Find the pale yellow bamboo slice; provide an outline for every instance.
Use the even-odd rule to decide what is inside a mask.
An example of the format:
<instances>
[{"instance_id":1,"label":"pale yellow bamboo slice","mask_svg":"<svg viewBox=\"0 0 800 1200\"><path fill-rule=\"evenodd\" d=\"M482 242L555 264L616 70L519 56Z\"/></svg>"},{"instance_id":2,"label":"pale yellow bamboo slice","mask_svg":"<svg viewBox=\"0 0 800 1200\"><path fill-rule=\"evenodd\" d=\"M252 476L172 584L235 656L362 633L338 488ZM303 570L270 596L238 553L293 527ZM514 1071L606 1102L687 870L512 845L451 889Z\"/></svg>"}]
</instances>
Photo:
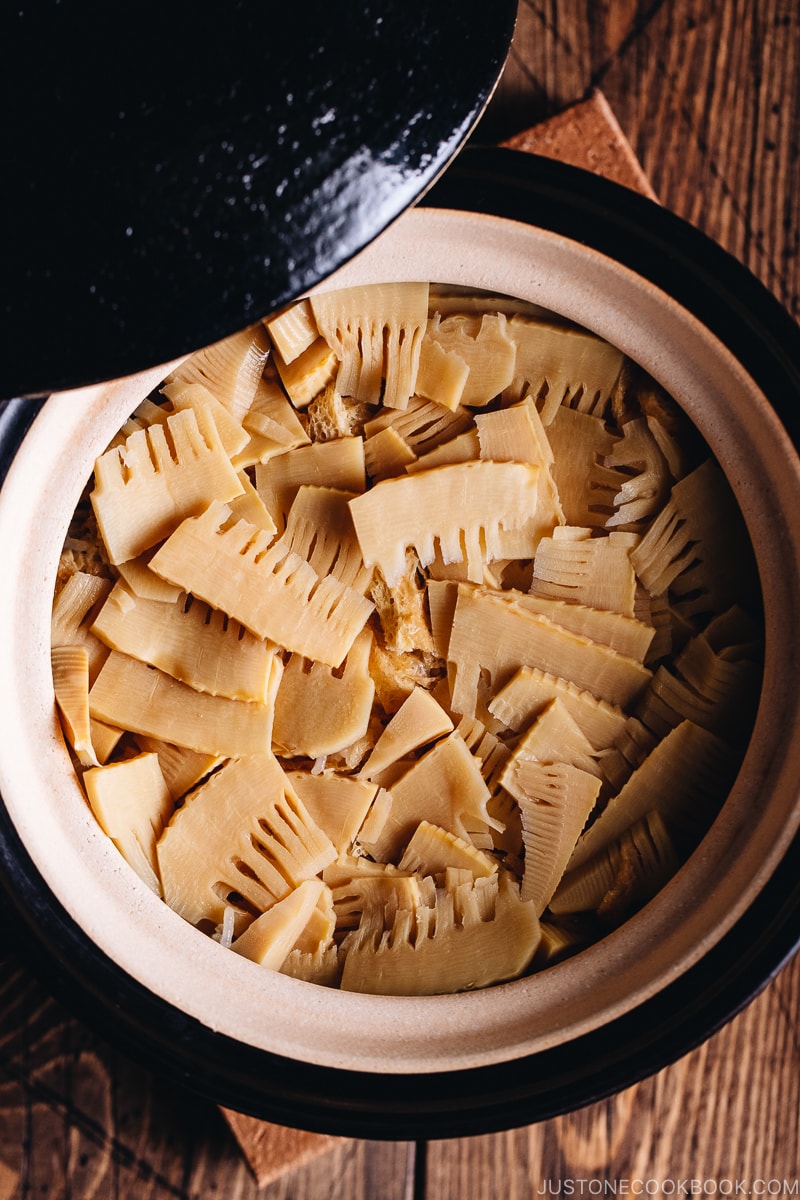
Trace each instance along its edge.
<instances>
[{"instance_id":1,"label":"pale yellow bamboo slice","mask_svg":"<svg viewBox=\"0 0 800 1200\"><path fill-rule=\"evenodd\" d=\"M522 898L533 902L538 917L544 912L565 871L578 839L596 803L602 780L569 762L546 762L528 758L515 757L504 775L504 784L520 805L524 847L524 867L521 888Z\"/></svg>"},{"instance_id":2,"label":"pale yellow bamboo slice","mask_svg":"<svg viewBox=\"0 0 800 1200\"><path fill-rule=\"evenodd\" d=\"M161 390L170 402L175 412L191 409L197 414L202 409L213 419L226 453L232 461L250 439L243 426L221 402L217 400L205 385L175 380L171 383L165 384Z\"/></svg>"},{"instance_id":3,"label":"pale yellow bamboo slice","mask_svg":"<svg viewBox=\"0 0 800 1200\"><path fill-rule=\"evenodd\" d=\"M460 736L455 732L439 741L416 762L393 786L388 794L388 803L378 804L379 796L359 835L359 842L377 861L394 861L399 857L420 821L426 819L467 840L471 840L471 832L476 831L485 834L492 826L486 807L490 794L481 774L480 766Z\"/></svg>"},{"instance_id":4,"label":"pale yellow bamboo slice","mask_svg":"<svg viewBox=\"0 0 800 1200\"><path fill-rule=\"evenodd\" d=\"M232 906L247 917L264 911L306 879L314 879L336 856L335 848L325 834L317 827L272 753L231 760L210 777L176 812L156 846L166 902L194 925L206 920L220 924L226 906Z\"/></svg>"},{"instance_id":5,"label":"pale yellow bamboo slice","mask_svg":"<svg viewBox=\"0 0 800 1200\"><path fill-rule=\"evenodd\" d=\"M474 877L491 876L497 869L497 862L466 840L424 819L416 828L398 864L398 870L425 876L442 875L447 868L466 870Z\"/></svg>"},{"instance_id":6,"label":"pale yellow bamboo slice","mask_svg":"<svg viewBox=\"0 0 800 1200\"><path fill-rule=\"evenodd\" d=\"M336 384L340 393L374 405L382 401L386 407L404 409L415 390L421 343L427 321L428 283L393 283L343 289L311 296L311 304L317 326L340 361Z\"/></svg>"},{"instance_id":7,"label":"pale yellow bamboo slice","mask_svg":"<svg viewBox=\"0 0 800 1200\"><path fill-rule=\"evenodd\" d=\"M327 888L319 879L308 879L303 881L285 897L279 900L253 922L231 945L231 950L266 968L279 971L315 913L320 897Z\"/></svg>"},{"instance_id":8,"label":"pale yellow bamboo slice","mask_svg":"<svg viewBox=\"0 0 800 1200\"><path fill-rule=\"evenodd\" d=\"M532 666L572 681L578 688L588 690L598 698L620 706L630 703L646 686L651 674L641 663L587 637L570 631L523 605L516 597L483 589L463 588L459 589L448 650L448 660L453 664L452 707L457 712L474 717L480 697L482 673L488 677L489 700L522 666Z\"/></svg>"},{"instance_id":9,"label":"pale yellow bamboo slice","mask_svg":"<svg viewBox=\"0 0 800 1200\"><path fill-rule=\"evenodd\" d=\"M367 780L379 778L383 771L397 761L453 730L453 722L441 706L425 688L416 687L389 721L367 760L359 772L359 777Z\"/></svg>"},{"instance_id":10,"label":"pale yellow bamboo slice","mask_svg":"<svg viewBox=\"0 0 800 1200\"><path fill-rule=\"evenodd\" d=\"M54 645L51 649L51 661L55 698L61 715L64 734L83 767L99 767L99 760L93 746L89 707L89 656L85 645Z\"/></svg>"},{"instance_id":11,"label":"pale yellow bamboo slice","mask_svg":"<svg viewBox=\"0 0 800 1200\"><path fill-rule=\"evenodd\" d=\"M273 705L229 699L199 692L159 670L126 655L112 651L89 693L90 712L94 718L116 726L201 752L224 757L264 753L271 747ZM280 659L273 659L273 669L278 677L280 670Z\"/></svg>"},{"instance_id":12,"label":"pale yellow bamboo slice","mask_svg":"<svg viewBox=\"0 0 800 1200\"><path fill-rule=\"evenodd\" d=\"M285 363L290 363L313 344L319 335L319 331L314 316L310 301L306 298L291 305L265 321L266 328L273 343Z\"/></svg>"},{"instance_id":13,"label":"pale yellow bamboo slice","mask_svg":"<svg viewBox=\"0 0 800 1200\"><path fill-rule=\"evenodd\" d=\"M307 561L288 549L282 541L271 542L264 532L242 520L231 524L229 509L224 505L213 505L200 517L185 521L164 544L150 564L156 572L241 623L259 637L266 638L288 650L334 667L340 666L374 606L364 596L329 575L320 578Z\"/></svg>"},{"instance_id":14,"label":"pale yellow bamboo slice","mask_svg":"<svg viewBox=\"0 0 800 1200\"><path fill-rule=\"evenodd\" d=\"M108 654L108 649L90 630L96 615L112 588L112 581L107 578L83 572L77 572L71 575L54 599L51 620L51 646L68 645L81 646L86 650L88 659L89 684L93 682Z\"/></svg>"},{"instance_id":15,"label":"pale yellow bamboo slice","mask_svg":"<svg viewBox=\"0 0 800 1200\"><path fill-rule=\"evenodd\" d=\"M627 719L625 712L620 708L599 700L587 690L578 688L574 683L534 667L521 667L497 694L489 705L489 711L507 729L517 733L526 725L551 701L558 698L570 713L595 750L608 748L621 733Z\"/></svg>"},{"instance_id":16,"label":"pale yellow bamboo slice","mask_svg":"<svg viewBox=\"0 0 800 1200\"><path fill-rule=\"evenodd\" d=\"M284 362L277 350L274 355L274 362L283 385L293 405L298 409L306 409L316 395L336 379L339 363L336 355L323 337L318 337L312 344L289 363Z\"/></svg>"},{"instance_id":17,"label":"pale yellow bamboo slice","mask_svg":"<svg viewBox=\"0 0 800 1200\"><path fill-rule=\"evenodd\" d=\"M653 434L651 425L645 417L638 417L623 424L621 438L605 461L606 466L630 472L614 499L614 512L606 522L606 529L624 529L642 532L667 501L673 480L666 458Z\"/></svg>"},{"instance_id":18,"label":"pale yellow bamboo slice","mask_svg":"<svg viewBox=\"0 0 800 1200\"><path fill-rule=\"evenodd\" d=\"M375 688L369 669L372 633L365 628L356 638L348 652L341 669L334 671L331 667L319 662L312 662L298 655L291 656L285 666L275 700L273 745L277 753L288 757L303 756L315 759L338 753L366 734L372 710Z\"/></svg>"},{"instance_id":19,"label":"pale yellow bamboo slice","mask_svg":"<svg viewBox=\"0 0 800 1200\"><path fill-rule=\"evenodd\" d=\"M622 472L605 465L614 448L615 441L600 418L574 409L558 407L546 430L553 454L552 475L556 485L566 523L570 525L603 528L614 512L614 501L626 479Z\"/></svg>"},{"instance_id":20,"label":"pale yellow bamboo slice","mask_svg":"<svg viewBox=\"0 0 800 1200\"><path fill-rule=\"evenodd\" d=\"M593 537L591 529L586 527L565 526L554 529L551 536L542 537L536 548L530 593L538 596L565 600L571 603L614 612L631 617L635 616L637 583L630 556L639 539L635 533L615 532L603 537Z\"/></svg>"},{"instance_id":21,"label":"pale yellow bamboo slice","mask_svg":"<svg viewBox=\"0 0 800 1200\"><path fill-rule=\"evenodd\" d=\"M508 334L517 347L514 386L517 391L525 389L537 396L547 385L542 413L545 426L549 425L558 406L565 403L584 412L605 415L625 358L619 350L589 332L517 315L508 320Z\"/></svg>"},{"instance_id":22,"label":"pale yellow bamboo slice","mask_svg":"<svg viewBox=\"0 0 800 1200\"><path fill-rule=\"evenodd\" d=\"M150 664L197 690L215 695L267 704L275 687L274 657L275 648L202 602L183 594L177 603L146 600L131 593L124 584L116 584L94 621L93 631L111 648Z\"/></svg>"},{"instance_id":23,"label":"pale yellow bamboo slice","mask_svg":"<svg viewBox=\"0 0 800 1200\"><path fill-rule=\"evenodd\" d=\"M735 775L736 756L730 748L714 734L688 721L684 721L657 744L616 795L611 798L603 811L580 839L570 860L570 871L580 865L618 838L650 809L657 809L666 820L690 830L701 831L709 824Z\"/></svg>"},{"instance_id":24,"label":"pale yellow bamboo slice","mask_svg":"<svg viewBox=\"0 0 800 1200\"><path fill-rule=\"evenodd\" d=\"M300 488L306 485L331 488L355 494L363 492L366 485L366 471L363 439L359 437L348 437L327 442L298 447L290 453L275 456L266 463L256 466L255 475L256 487L280 531L284 529L287 515Z\"/></svg>"},{"instance_id":25,"label":"pale yellow bamboo slice","mask_svg":"<svg viewBox=\"0 0 800 1200\"><path fill-rule=\"evenodd\" d=\"M318 773L302 770L286 770L287 778L316 823L331 840L339 854L347 852L354 842L377 791L377 785L361 779L333 771L325 771Z\"/></svg>"},{"instance_id":26,"label":"pale yellow bamboo slice","mask_svg":"<svg viewBox=\"0 0 800 1200\"><path fill-rule=\"evenodd\" d=\"M423 384L428 379L435 385L427 391L419 390L420 394L454 409L456 405L482 407L500 394L514 379L517 347L508 333L506 316L501 313L466 314L460 313L441 318L437 314L429 320L423 342L422 356L425 361ZM461 360L468 368L460 392L456 390L457 360ZM449 388L440 391L442 398L432 393L438 390L438 380L444 370L450 375ZM430 349L430 343L435 343L437 350ZM448 356L442 359L442 350Z\"/></svg>"},{"instance_id":27,"label":"pale yellow bamboo slice","mask_svg":"<svg viewBox=\"0 0 800 1200\"><path fill-rule=\"evenodd\" d=\"M225 452L212 418L203 411L186 410L168 417L164 423L132 434L122 447L105 452L95 463L94 484L91 500L111 563L121 563L135 557L170 535L185 517L198 514L212 501L227 501L242 493L242 485Z\"/></svg>"},{"instance_id":28,"label":"pale yellow bamboo slice","mask_svg":"<svg viewBox=\"0 0 800 1200\"><path fill-rule=\"evenodd\" d=\"M330 487L302 485L296 493L288 514L283 540L288 547L307 561L319 576L332 575L343 584L366 594L372 579L372 570L366 568L353 524L349 506L353 493Z\"/></svg>"},{"instance_id":29,"label":"pale yellow bamboo slice","mask_svg":"<svg viewBox=\"0 0 800 1200\"><path fill-rule=\"evenodd\" d=\"M83 780L92 810L103 830L112 840L126 860L148 886L160 896L162 892L155 848L156 842L173 810L173 801L161 774L157 755L147 753L102 767L96 767L84 773Z\"/></svg>"},{"instance_id":30,"label":"pale yellow bamboo slice","mask_svg":"<svg viewBox=\"0 0 800 1200\"><path fill-rule=\"evenodd\" d=\"M277 379L266 377L260 380L252 403L243 419L243 426L250 436L250 442L234 459L234 465L239 468L265 462L275 455L287 452L300 446L309 444L310 439L295 409L288 399Z\"/></svg>"},{"instance_id":31,"label":"pale yellow bamboo slice","mask_svg":"<svg viewBox=\"0 0 800 1200\"><path fill-rule=\"evenodd\" d=\"M257 324L210 345L184 361L165 381L168 386L174 383L201 383L241 422L252 404L269 355L269 342L262 324Z\"/></svg>"},{"instance_id":32,"label":"pale yellow bamboo slice","mask_svg":"<svg viewBox=\"0 0 800 1200\"><path fill-rule=\"evenodd\" d=\"M404 570L406 550L413 547L423 568L433 561L437 541L445 563L467 561L470 580L482 582L484 562L499 554L500 531L518 528L538 513L539 496L538 487L539 469L528 464L477 462L455 464L381 482L349 504L366 565L378 565L390 587L398 581Z\"/></svg>"},{"instance_id":33,"label":"pale yellow bamboo slice","mask_svg":"<svg viewBox=\"0 0 800 1200\"><path fill-rule=\"evenodd\" d=\"M173 799L177 801L208 776L225 761L222 756L198 752L184 747L170 744L159 739L138 734L135 740L142 750L157 754L162 775Z\"/></svg>"},{"instance_id":34,"label":"pale yellow bamboo slice","mask_svg":"<svg viewBox=\"0 0 800 1200\"><path fill-rule=\"evenodd\" d=\"M467 410L459 408L454 412L439 404L416 397L409 402L408 407L401 411L386 409L365 424L363 433L369 438L389 427L393 427L418 456L423 456L473 427L473 415Z\"/></svg>"},{"instance_id":35,"label":"pale yellow bamboo slice","mask_svg":"<svg viewBox=\"0 0 800 1200\"><path fill-rule=\"evenodd\" d=\"M720 468L711 458L673 486L669 500L656 518L632 555L633 565L644 586L655 595L670 589L673 607L688 620L697 614L719 614L736 602L741 602L758 586L756 569L742 516L732 492Z\"/></svg>"},{"instance_id":36,"label":"pale yellow bamboo slice","mask_svg":"<svg viewBox=\"0 0 800 1200\"><path fill-rule=\"evenodd\" d=\"M344 940L341 951L346 954L341 986L345 990L377 994L416 995L448 993L485 986L520 975L532 960L540 935L539 924L531 904L520 899L518 889L505 872L500 875L461 884L457 894L439 893L432 907L398 911L391 927L386 930L375 922L366 922Z\"/></svg>"}]
</instances>

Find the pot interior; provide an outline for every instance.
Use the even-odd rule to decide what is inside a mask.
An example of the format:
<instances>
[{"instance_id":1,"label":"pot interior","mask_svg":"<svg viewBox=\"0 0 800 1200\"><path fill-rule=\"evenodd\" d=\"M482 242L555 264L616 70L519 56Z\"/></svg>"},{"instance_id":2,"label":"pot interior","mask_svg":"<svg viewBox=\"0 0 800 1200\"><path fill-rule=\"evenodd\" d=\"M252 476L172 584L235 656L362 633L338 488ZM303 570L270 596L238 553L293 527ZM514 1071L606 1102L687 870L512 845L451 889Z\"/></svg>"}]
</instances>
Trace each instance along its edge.
<instances>
[{"instance_id":1,"label":"pot interior","mask_svg":"<svg viewBox=\"0 0 800 1200\"><path fill-rule=\"evenodd\" d=\"M7 664L6 749L0 761L0 790L13 823L49 891L103 954L167 1003L234 1039L302 1062L368 1072L419 1073L489 1065L551 1048L613 1020L663 989L724 936L769 879L800 824L797 659L791 624L800 598L800 470L797 455L767 399L728 349L683 308L637 274L577 242L503 218L422 208L405 214L379 239L319 287L320 292L361 283L423 280L517 297L574 321L611 342L652 375L684 409L717 457L739 502L754 547L765 604L765 657L762 695L753 735L737 780L712 829L670 883L640 912L595 945L541 973L476 992L422 998L384 997L338 992L261 970L225 951L174 914L140 882L96 825L77 782L55 718L49 656L51 600L57 563L68 523L98 455L141 399L168 373L168 365L120 381L50 397L23 443L0 494L0 529L11 569L0 592L0 658Z\"/></svg>"}]
</instances>

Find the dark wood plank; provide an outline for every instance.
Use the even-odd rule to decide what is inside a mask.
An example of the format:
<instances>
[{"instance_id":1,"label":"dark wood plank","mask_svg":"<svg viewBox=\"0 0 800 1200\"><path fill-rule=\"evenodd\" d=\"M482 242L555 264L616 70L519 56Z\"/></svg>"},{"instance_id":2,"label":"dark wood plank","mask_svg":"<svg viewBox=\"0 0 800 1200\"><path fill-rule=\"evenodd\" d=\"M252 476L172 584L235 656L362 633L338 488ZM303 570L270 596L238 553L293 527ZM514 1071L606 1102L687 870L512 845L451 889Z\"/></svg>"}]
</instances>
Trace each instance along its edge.
<instances>
[{"instance_id":1,"label":"dark wood plank","mask_svg":"<svg viewBox=\"0 0 800 1200\"><path fill-rule=\"evenodd\" d=\"M517 30L506 70L480 130L485 140L501 140L583 98L596 86L603 90L662 202L713 237L751 268L796 317L800 312L800 9L794 0L728 0L710 5L701 0L605 0L520 0Z\"/></svg>"},{"instance_id":2,"label":"dark wood plank","mask_svg":"<svg viewBox=\"0 0 800 1200\"><path fill-rule=\"evenodd\" d=\"M426 1200L480 1200L493 1195L525 1200L544 1194L598 1195L627 1179L630 1194L676 1195L694 1179L724 1195L728 1181L750 1193L759 1180L788 1182L776 1194L789 1194L796 1188L800 1158L800 1047L797 1016L800 997L800 960L796 960L736 1019L698 1049L656 1075L606 1101L568 1115L505 1134L431 1143L428 1148Z\"/></svg>"},{"instance_id":3,"label":"dark wood plank","mask_svg":"<svg viewBox=\"0 0 800 1200\"><path fill-rule=\"evenodd\" d=\"M410 1149L405 1145L343 1140L326 1154L264 1188L259 1186L217 1107L176 1090L118 1052L60 1007L10 952L0 957L0 1200L20 1200L40 1196L61 1196L81 1200L96 1197L108 1200L192 1200L217 1195L229 1200L247 1200L251 1197L341 1200L369 1200L377 1194L389 1200L404 1200Z\"/></svg>"}]
</instances>

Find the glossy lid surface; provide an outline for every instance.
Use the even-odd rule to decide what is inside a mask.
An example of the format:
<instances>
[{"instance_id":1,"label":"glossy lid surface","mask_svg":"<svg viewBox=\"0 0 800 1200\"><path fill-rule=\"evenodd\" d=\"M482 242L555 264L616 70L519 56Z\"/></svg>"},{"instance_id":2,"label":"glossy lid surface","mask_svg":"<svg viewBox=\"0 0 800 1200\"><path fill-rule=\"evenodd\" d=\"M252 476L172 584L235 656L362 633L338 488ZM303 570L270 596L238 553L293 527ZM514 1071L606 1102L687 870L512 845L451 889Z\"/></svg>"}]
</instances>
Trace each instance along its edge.
<instances>
[{"instance_id":1,"label":"glossy lid surface","mask_svg":"<svg viewBox=\"0 0 800 1200\"><path fill-rule=\"evenodd\" d=\"M50 2L15 5L0 18L7 95L3 155L12 179L2 202L2 319L5 331L0 397L41 393L124 375L209 343L257 319L325 277L363 247L426 189L469 134L494 88L510 44L517 0L439 0L435 6L421 0L256 5L239 0L220 6L142 3L109 6L95 0L79 5Z\"/></svg>"}]
</instances>

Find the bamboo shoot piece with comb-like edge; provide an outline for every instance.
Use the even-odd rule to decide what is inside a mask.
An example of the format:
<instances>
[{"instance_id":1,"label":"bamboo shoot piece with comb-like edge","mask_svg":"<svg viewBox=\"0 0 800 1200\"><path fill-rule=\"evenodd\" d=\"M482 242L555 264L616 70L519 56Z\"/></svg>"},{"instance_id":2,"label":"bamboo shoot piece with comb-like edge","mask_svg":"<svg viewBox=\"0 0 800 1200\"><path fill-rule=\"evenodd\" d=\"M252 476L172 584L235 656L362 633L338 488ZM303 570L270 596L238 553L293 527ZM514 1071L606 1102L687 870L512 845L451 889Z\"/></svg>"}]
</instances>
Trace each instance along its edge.
<instances>
[{"instance_id":1,"label":"bamboo shoot piece with comb-like edge","mask_svg":"<svg viewBox=\"0 0 800 1200\"><path fill-rule=\"evenodd\" d=\"M206 411L187 410L170 415L164 423L132 434L121 447L106 452L97 459L91 500L110 561L116 564L136 557L170 535L185 517L199 514L213 501L227 501L242 493L242 485L226 454L213 420Z\"/></svg>"},{"instance_id":2,"label":"bamboo shoot piece with comb-like edge","mask_svg":"<svg viewBox=\"0 0 800 1200\"><path fill-rule=\"evenodd\" d=\"M390 588L398 581L404 571L406 550L414 548L423 568L433 561L437 541L445 563L466 561L471 581L482 582L484 561L500 554L501 530L514 530L537 516L539 501L539 468L526 464L475 461L450 465L381 482L349 503L365 564L379 566Z\"/></svg>"},{"instance_id":3,"label":"bamboo shoot piece with comb-like edge","mask_svg":"<svg viewBox=\"0 0 800 1200\"><path fill-rule=\"evenodd\" d=\"M51 663L55 696L66 738L83 767L99 767L99 761L93 746L89 705L89 656L85 645L62 645L51 647Z\"/></svg>"},{"instance_id":4,"label":"bamboo shoot piece with comb-like edge","mask_svg":"<svg viewBox=\"0 0 800 1200\"><path fill-rule=\"evenodd\" d=\"M256 324L217 342L193 354L176 368L166 380L166 385L199 383L203 385L240 423L251 406L268 360L270 347L263 325Z\"/></svg>"},{"instance_id":5,"label":"bamboo shoot piece with comb-like edge","mask_svg":"<svg viewBox=\"0 0 800 1200\"><path fill-rule=\"evenodd\" d=\"M686 833L703 833L710 824L735 775L736 758L730 747L714 734L688 721L683 721L666 735L643 761L578 841L569 864L570 870L582 864L614 840L652 808L658 810L674 829L676 825Z\"/></svg>"},{"instance_id":6,"label":"bamboo shoot piece with comb-like edge","mask_svg":"<svg viewBox=\"0 0 800 1200\"><path fill-rule=\"evenodd\" d=\"M492 824L486 808L490 793L481 775L480 766L460 735L454 732L436 743L396 782L388 793L379 793L359 835L359 844L378 861L392 861L401 854L420 821L426 819L467 840L473 832L486 833Z\"/></svg>"},{"instance_id":7,"label":"bamboo shoot piece with comb-like edge","mask_svg":"<svg viewBox=\"0 0 800 1200\"><path fill-rule=\"evenodd\" d=\"M255 919L242 934L232 942L231 950L269 969L280 971L286 959L302 936L317 910L321 895L327 890L326 885L317 879L307 879L298 884L288 895L277 901L265 912Z\"/></svg>"},{"instance_id":8,"label":"bamboo shoot piece with comb-like edge","mask_svg":"<svg viewBox=\"0 0 800 1200\"><path fill-rule=\"evenodd\" d=\"M244 625L258 637L266 638L288 650L334 667L340 666L374 606L366 598L329 575L320 578L307 561L289 549L283 541L270 542L269 535L244 521L232 522L226 505L212 505L201 517L186 520L162 546L150 565L155 572Z\"/></svg>"},{"instance_id":9,"label":"bamboo shoot piece with comb-like edge","mask_svg":"<svg viewBox=\"0 0 800 1200\"><path fill-rule=\"evenodd\" d=\"M218 924L228 903L237 908L244 919L264 911L306 879L314 879L337 855L329 838L316 825L272 753L231 760L188 797L184 805L177 810L156 846L166 902L193 924L209 921Z\"/></svg>"},{"instance_id":10,"label":"bamboo shoot piece with comb-like edge","mask_svg":"<svg viewBox=\"0 0 800 1200\"><path fill-rule=\"evenodd\" d=\"M428 303L428 283L393 283L350 288L313 295L311 305L318 328L340 361L337 377L337 388L341 394L372 404L383 403L386 408L404 409L415 390L421 345L427 321Z\"/></svg>"},{"instance_id":11,"label":"bamboo shoot piece with comb-like edge","mask_svg":"<svg viewBox=\"0 0 800 1200\"><path fill-rule=\"evenodd\" d=\"M566 405L585 413L605 415L624 361L624 355L609 343L585 330L515 315L508 322L508 335L517 347L513 391L520 394L526 390L537 397L546 390L541 412L545 427L550 424L559 406Z\"/></svg>"},{"instance_id":12,"label":"bamboo shoot piece with comb-like edge","mask_svg":"<svg viewBox=\"0 0 800 1200\"><path fill-rule=\"evenodd\" d=\"M399 909L390 928L385 929L382 922L365 920L343 943L346 954L341 989L375 994L416 995L451 993L485 986L521 975L533 958L541 934L532 903L520 900L518 888L506 873L459 884L454 892L438 891L433 906L419 906L415 911Z\"/></svg>"},{"instance_id":13,"label":"bamboo shoot piece with comb-like edge","mask_svg":"<svg viewBox=\"0 0 800 1200\"><path fill-rule=\"evenodd\" d=\"M275 683L274 663L275 648L220 612L184 593L176 603L141 599L118 582L95 619L92 629L109 647L154 666L195 689L216 696L267 703Z\"/></svg>"},{"instance_id":14,"label":"bamboo shoot piece with comb-like edge","mask_svg":"<svg viewBox=\"0 0 800 1200\"><path fill-rule=\"evenodd\" d=\"M375 688L369 669L372 634L369 629L363 629L353 642L340 669L335 671L331 667L319 662L312 662L298 655L291 656L285 666L275 702L273 745L277 753L289 757L304 756L316 759L340 752L366 734L371 714Z\"/></svg>"},{"instance_id":15,"label":"bamboo shoot piece with comb-like edge","mask_svg":"<svg viewBox=\"0 0 800 1200\"><path fill-rule=\"evenodd\" d=\"M436 314L429 320L421 349L422 381L427 390L419 390L420 394L454 409L459 405L466 407L483 407L500 394L511 383L514 376L517 346L507 333L507 319L503 313L486 314L454 314L441 318ZM465 363L467 370L460 393L456 394L457 363L454 359ZM439 382L445 370L451 377L449 387L440 392Z\"/></svg>"}]
</instances>

